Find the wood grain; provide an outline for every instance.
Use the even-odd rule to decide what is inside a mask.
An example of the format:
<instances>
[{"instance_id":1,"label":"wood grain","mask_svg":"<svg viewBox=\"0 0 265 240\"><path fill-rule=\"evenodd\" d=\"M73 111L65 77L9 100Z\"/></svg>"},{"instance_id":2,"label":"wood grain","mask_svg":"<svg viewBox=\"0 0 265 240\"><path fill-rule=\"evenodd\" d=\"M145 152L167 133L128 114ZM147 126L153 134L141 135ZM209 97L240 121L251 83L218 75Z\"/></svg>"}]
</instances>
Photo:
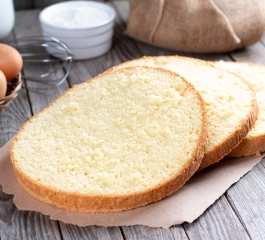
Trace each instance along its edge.
<instances>
[{"instance_id":1,"label":"wood grain","mask_svg":"<svg viewBox=\"0 0 265 240\"><path fill-rule=\"evenodd\" d=\"M259 163L252 171L247 174L228 190L226 194L228 200L235 212L238 217L251 238L252 239L264 239L265 233L265 223L264 219L265 211L265 199L264 195L265 183L265 162L263 158L263 162Z\"/></svg>"},{"instance_id":2,"label":"wood grain","mask_svg":"<svg viewBox=\"0 0 265 240\"><path fill-rule=\"evenodd\" d=\"M248 47L237 50L230 53L230 55L233 59L234 60L238 62L243 62L256 63L265 65L265 50L264 43L260 42L258 42ZM264 38L265 37L261 38L264 39Z\"/></svg>"},{"instance_id":3,"label":"wood grain","mask_svg":"<svg viewBox=\"0 0 265 240\"><path fill-rule=\"evenodd\" d=\"M52 221L48 219L48 217L36 212L20 211L17 209L13 203L13 196L9 195L2 192L2 187L0 187L0 236L1 240L26 239L32 240L41 239L50 239L59 240L61 239L59 229L56 221Z\"/></svg>"},{"instance_id":4,"label":"wood grain","mask_svg":"<svg viewBox=\"0 0 265 240\"><path fill-rule=\"evenodd\" d=\"M225 240L230 239L237 240L250 239L247 233L239 220L228 203L225 196L221 196L214 204L207 209L205 213L198 218L198 219L191 224L185 223L183 226L190 240L210 240L214 239Z\"/></svg>"},{"instance_id":5,"label":"wood grain","mask_svg":"<svg viewBox=\"0 0 265 240\"><path fill-rule=\"evenodd\" d=\"M24 122L25 122L32 116L31 114L31 110L30 105L28 99L27 93L25 89L21 89L18 93L18 95L0 115L0 147L2 146L16 134Z\"/></svg>"},{"instance_id":6,"label":"wood grain","mask_svg":"<svg viewBox=\"0 0 265 240\"><path fill-rule=\"evenodd\" d=\"M179 240L177 239L181 239L184 240L189 239L184 229L181 225L174 225L176 226L172 226L170 229L174 237L174 239Z\"/></svg>"},{"instance_id":7,"label":"wood grain","mask_svg":"<svg viewBox=\"0 0 265 240\"><path fill-rule=\"evenodd\" d=\"M62 234L63 239L65 240L69 240L73 239L78 240L89 239L98 240L102 239L111 240L123 240L123 238L120 229L117 227L108 227L110 228L104 227L94 226L82 227L74 226L76 225L66 224L60 222L60 226Z\"/></svg>"},{"instance_id":8,"label":"wood grain","mask_svg":"<svg viewBox=\"0 0 265 240\"><path fill-rule=\"evenodd\" d=\"M49 220L48 217L36 212L18 211L12 201L12 197L2 192L2 188L0 192L1 196L0 203L1 219L0 223L1 235L1 239L61 239L59 229L56 221ZM35 100L31 93L23 89L21 89L18 96L5 112L0 116L1 128L5 129L1 135L5 136L1 141L7 140L17 132L20 127L27 119L31 117L32 113L31 107L35 113L38 110L49 102L39 101L39 96L36 95ZM29 27L33 21L36 22L37 12L31 15L26 11L22 11L16 14L16 24L13 32L15 37L30 36L39 33L38 25L34 25L37 27ZM27 74L27 70L25 68L23 73ZM31 101L31 106L29 103L29 97ZM24 22L24 24L20 23Z\"/></svg>"},{"instance_id":9,"label":"wood grain","mask_svg":"<svg viewBox=\"0 0 265 240\"><path fill-rule=\"evenodd\" d=\"M20 89L17 96L1 114L0 112L0 147L2 146L15 135L24 122L26 121L32 116L31 111L30 105L28 100L27 91L24 89ZM9 36L1 41L0 42L5 43L6 43L6 41L14 40L14 32L12 32Z\"/></svg>"},{"instance_id":10,"label":"wood grain","mask_svg":"<svg viewBox=\"0 0 265 240\"><path fill-rule=\"evenodd\" d=\"M265 45L265 34L261 37L260 42L264 47Z\"/></svg>"},{"instance_id":11,"label":"wood grain","mask_svg":"<svg viewBox=\"0 0 265 240\"><path fill-rule=\"evenodd\" d=\"M27 81L26 81L28 89L29 87L28 93L32 109L34 115L40 111L44 108L69 88L68 82L67 81L62 84L58 87L56 87L49 89L43 84ZM38 18L40 10L35 10L31 11L31 14L27 14L28 12L27 10L23 10L16 13L16 22L14 30L17 39L24 37L35 36L41 35L40 24ZM44 67L48 64L43 64L35 65L31 64L25 65L24 63L24 76L39 76L50 70L51 65L46 67ZM63 77L64 73L63 69L60 70L51 75L49 78L50 79L60 78ZM34 24L31 23L34 22Z\"/></svg>"},{"instance_id":12,"label":"wood grain","mask_svg":"<svg viewBox=\"0 0 265 240\"><path fill-rule=\"evenodd\" d=\"M128 240L150 239L151 240L174 240L174 237L172 233L169 229L157 228L153 228L141 226L132 226L134 227L127 226L129 227L122 227L123 234L125 239ZM182 239L185 240L185 239L186 238Z\"/></svg>"}]
</instances>

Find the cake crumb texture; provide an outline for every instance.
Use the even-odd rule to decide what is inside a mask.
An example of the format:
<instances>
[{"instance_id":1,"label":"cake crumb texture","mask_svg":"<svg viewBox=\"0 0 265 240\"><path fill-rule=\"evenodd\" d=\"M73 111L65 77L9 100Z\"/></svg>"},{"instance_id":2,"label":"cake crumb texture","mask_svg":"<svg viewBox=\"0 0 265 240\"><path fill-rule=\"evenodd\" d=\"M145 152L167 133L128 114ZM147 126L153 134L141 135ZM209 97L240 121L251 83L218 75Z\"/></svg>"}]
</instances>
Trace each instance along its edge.
<instances>
[{"instance_id":1,"label":"cake crumb texture","mask_svg":"<svg viewBox=\"0 0 265 240\"><path fill-rule=\"evenodd\" d=\"M204 101L209 123L209 140L206 148L206 152L199 169L200 170L220 160L239 144L254 124L258 114L258 110L255 93L242 78L230 72L219 69L204 61L187 57L173 56L161 56L159 57L145 57L120 64L115 68L117 69L129 66L139 66L160 67L174 72L185 78L189 82L194 85L195 89L200 93Z\"/></svg>"},{"instance_id":2,"label":"cake crumb texture","mask_svg":"<svg viewBox=\"0 0 265 240\"><path fill-rule=\"evenodd\" d=\"M95 212L108 212L125 210L148 204L171 194L183 185L198 168L203 157L207 140L207 128L208 124L203 102L200 96L189 83L177 75L161 69L142 67L133 67L105 73L85 83L74 87L66 92L47 108L29 120L21 129L14 139L11 149L11 157L15 172L21 185L32 195L45 202L74 211Z\"/></svg>"},{"instance_id":3,"label":"cake crumb texture","mask_svg":"<svg viewBox=\"0 0 265 240\"><path fill-rule=\"evenodd\" d=\"M214 62L214 65L218 67L232 72L237 74L245 80L256 93L256 97L258 104L259 110L258 117L254 125L247 135L243 140L234 150L228 154L232 157L237 157L255 155L260 155L260 153L265 151L265 67L260 65L252 64L237 62L226 62L220 61L218 62Z\"/></svg>"}]
</instances>

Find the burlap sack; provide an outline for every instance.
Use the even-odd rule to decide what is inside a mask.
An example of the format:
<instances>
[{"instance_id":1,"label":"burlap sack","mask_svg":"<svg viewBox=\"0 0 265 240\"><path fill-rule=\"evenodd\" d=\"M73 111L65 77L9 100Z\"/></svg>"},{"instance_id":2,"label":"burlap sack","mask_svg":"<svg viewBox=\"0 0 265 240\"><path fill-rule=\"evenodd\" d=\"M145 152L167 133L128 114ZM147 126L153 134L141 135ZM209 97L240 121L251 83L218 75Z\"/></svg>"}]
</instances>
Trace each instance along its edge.
<instances>
[{"instance_id":1,"label":"burlap sack","mask_svg":"<svg viewBox=\"0 0 265 240\"><path fill-rule=\"evenodd\" d=\"M158 46L181 51L210 53L215 52L224 52L229 51L249 45L259 40L265 31L265 0L129 0L130 6L130 16L125 34L138 40Z\"/></svg>"}]
</instances>

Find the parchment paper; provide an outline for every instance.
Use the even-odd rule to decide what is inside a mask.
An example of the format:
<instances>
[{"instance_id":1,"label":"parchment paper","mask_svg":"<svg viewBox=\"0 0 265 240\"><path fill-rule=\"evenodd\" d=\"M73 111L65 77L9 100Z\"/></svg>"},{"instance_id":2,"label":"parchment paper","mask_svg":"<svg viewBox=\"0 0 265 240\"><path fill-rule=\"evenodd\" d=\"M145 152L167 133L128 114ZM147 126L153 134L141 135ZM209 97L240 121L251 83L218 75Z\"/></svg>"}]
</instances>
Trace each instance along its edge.
<instances>
[{"instance_id":1,"label":"parchment paper","mask_svg":"<svg viewBox=\"0 0 265 240\"><path fill-rule=\"evenodd\" d=\"M159 227L168 228L173 225L185 222L192 222L197 218L226 191L231 185L239 180L243 175L249 171L261 160L264 155L249 157L224 159L210 168L196 174L178 191L174 194L158 202L132 210L115 213L99 214L73 212L58 208L42 202L29 195L19 184L14 174L9 154L11 140L0 149L0 185L2 185L4 193L14 194L14 203L19 210L24 210L37 211L49 216L54 220L59 220L65 223L75 224L81 226L95 225L104 226L122 226L143 225L151 227Z\"/></svg>"}]
</instances>

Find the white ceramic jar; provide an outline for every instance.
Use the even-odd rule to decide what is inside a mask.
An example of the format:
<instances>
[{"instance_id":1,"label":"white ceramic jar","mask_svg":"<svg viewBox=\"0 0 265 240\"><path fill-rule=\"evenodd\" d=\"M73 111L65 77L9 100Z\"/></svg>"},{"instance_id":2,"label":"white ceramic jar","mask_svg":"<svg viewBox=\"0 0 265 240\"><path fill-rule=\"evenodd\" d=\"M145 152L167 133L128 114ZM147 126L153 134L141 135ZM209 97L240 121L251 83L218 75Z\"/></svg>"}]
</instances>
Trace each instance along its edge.
<instances>
[{"instance_id":1,"label":"white ceramic jar","mask_svg":"<svg viewBox=\"0 0 265 240\"><path fill-rule=\"evenodd\" d=\"M2 39L8 36L11 32L14 26L15 19L15 15L14 8L13 0L0 0L0 39Z\"/></svg>"}]
</instances>

